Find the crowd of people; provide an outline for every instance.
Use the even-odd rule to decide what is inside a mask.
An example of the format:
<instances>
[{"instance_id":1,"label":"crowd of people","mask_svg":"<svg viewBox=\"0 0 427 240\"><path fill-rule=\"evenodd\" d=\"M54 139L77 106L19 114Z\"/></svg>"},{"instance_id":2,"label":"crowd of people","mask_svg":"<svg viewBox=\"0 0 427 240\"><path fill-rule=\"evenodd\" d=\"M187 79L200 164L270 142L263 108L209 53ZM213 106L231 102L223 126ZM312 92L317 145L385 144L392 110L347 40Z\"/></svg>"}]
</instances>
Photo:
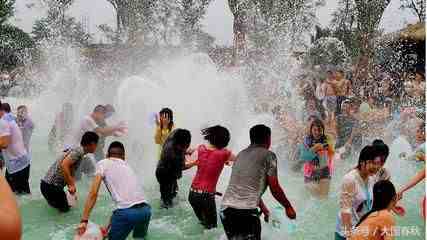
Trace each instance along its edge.
<instances>
[{"instance_id":1,"label":"crowd of people","mask_svg":"<svg viewBox=\"0 0 427 240\"><path fill-rule=\"evenodd\" d=\"M351 81L347 80L343 71L327 71L327 78L316 86L303 87L301 93L306 103L301 119L294 119L278 107L272 112L288 134L289 158L294 172L301 172L303 182L308 192L320 199L328 199L330 184L337 161L349 161L358 156L357 165L342 178L340 190L335 239L393 239L392 229L396 224L392 212L404 216L404 210L398 203L403 194L425 178L425 170L421 171L397 192L394 186L390 172L385 166L390 151L388 145L396 136L405 135L414 147L414 154L407 159L425 161L425 125L423 115L418 114L419 102L395 108L393 103L372 93L360 98L353 91ZM296 219L296 212L280 184L277 155L270 149L272 144L271 129L261 124L253 126L249 131L250 145L236 154L227 148L231 138L230 130L217 124L206 128L200 132L206 143L192 147L192 132L175 126L172 108L163 108L156 115L153 142L159 146L155 176L159 184L161 207L165 209L173 208L175 199L179 191L178 182L184 171L193 167L197 169L189 189L188 201L201 225L207 229L217 228L218 213L227 239L261 239L261 214L267 222L271 216L269 208L261 198L268 188L276 201L283 207L285 215L291 219ZM128 163L125 146L120 141L113 141L108 147L104 156L106 137L127 135L127 126L122 122L108 125L107 120L116 112L112 105L98 105L75 125L73 106L66 102L57 116L48 138L49 150L58 155L40 181L40 190L48 205L62 212L69 212L77 192L76 183L84 173L91 178L92 183L78 228L78 235L84 234L88 226L90 216L97 200L101 184L104 183L115 204L108 226L102 229L104 235L113 240L126 239L131 232L136 239L144 238L148 232L152 211L137 174ZM18 106L16 116L12 113L10 104L2 103L0 107L0 131L1 167L5 169L5 180L0 176L0 187L3 191L0 209L9 206L15 207L10 190L18 195L31 193L29 182L31 159L31 136L35 125L32 121L27 106ZM231 176L224 194L217 192L217 187L223 168L231 165ZM419 98L418 85L412 84L408 92ZM12 228L6 229L7 225L0 224L0 231L11 234ZM417 71L415 81L424 82L423 75ZM221 206L217 208L215 198L223 195ZM391 126L400 132L383 131ZM17 215L13 222L20 225L20 219Z\"/></svg>"}]
</instances>

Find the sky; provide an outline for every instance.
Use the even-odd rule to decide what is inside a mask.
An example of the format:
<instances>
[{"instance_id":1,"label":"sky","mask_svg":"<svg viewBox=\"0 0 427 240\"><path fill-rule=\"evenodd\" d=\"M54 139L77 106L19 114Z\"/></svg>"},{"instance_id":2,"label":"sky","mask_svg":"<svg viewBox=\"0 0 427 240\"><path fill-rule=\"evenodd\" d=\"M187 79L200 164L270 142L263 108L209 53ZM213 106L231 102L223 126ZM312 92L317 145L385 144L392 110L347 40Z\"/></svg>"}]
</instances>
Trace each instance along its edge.
<instances>
[{"instance_id":1,"label":"sky","mask_svg":"<svg viewBox=\"0 0 427 240\"><path fill-rule=\"evenodd\" d=\"M108 24L115 27L115 17L113 7L105 0L76 0L70 9L68 13L84 23L87 28L94 36L96 42L105 41L100 33L97 29L97 25ZM232 45L232 14L227 4L228 0L214 0L208 8L207 13L202 22L206 31L216 38L216 43L220 45ZM399 9L400 4L400 0L392 0L385 12L380 27L387 32L395 31L405 27L409 23L414 23L418 19L408 10L403 11ZM16 0L16 11L13 23L27 32L31 32L32 26L36 19L43 17L45 11L40 4L30 8L26 7L34 3L40 3L40 0ZM326 27L330 22L332 18L331 15L338 5L338 0L326 0L326 5L318 9L316 14L321 25Z\"/></svg>"}]
</instances>

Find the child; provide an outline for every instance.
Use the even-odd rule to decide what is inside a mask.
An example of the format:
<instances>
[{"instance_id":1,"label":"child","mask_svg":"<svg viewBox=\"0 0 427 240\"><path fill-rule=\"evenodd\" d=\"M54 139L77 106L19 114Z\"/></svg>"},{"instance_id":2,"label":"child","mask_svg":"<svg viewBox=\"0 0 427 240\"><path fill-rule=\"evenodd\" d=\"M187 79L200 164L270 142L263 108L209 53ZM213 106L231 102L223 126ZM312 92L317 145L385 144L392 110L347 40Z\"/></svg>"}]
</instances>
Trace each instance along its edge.
<instances>
[{"instance_id":1,"label":"child","mask_svg":"<svg viewBox=\"0 0 427 240\"><path fill-rule=\"evenodd\" d=\"M228 130L221 126L217 125L202 130L202 134L209 143L208 145L199 145L196 151L198 164L197 165L197 172L192 183L188 199L193 209L201 224L207 229L216 228L217 226L217 211L215 202L216 188L217 183L223 168L225 164L229 165L234 159L234 155L229 150L225 149L230 140L230 134Z\"/></svg>"}]
</instances>

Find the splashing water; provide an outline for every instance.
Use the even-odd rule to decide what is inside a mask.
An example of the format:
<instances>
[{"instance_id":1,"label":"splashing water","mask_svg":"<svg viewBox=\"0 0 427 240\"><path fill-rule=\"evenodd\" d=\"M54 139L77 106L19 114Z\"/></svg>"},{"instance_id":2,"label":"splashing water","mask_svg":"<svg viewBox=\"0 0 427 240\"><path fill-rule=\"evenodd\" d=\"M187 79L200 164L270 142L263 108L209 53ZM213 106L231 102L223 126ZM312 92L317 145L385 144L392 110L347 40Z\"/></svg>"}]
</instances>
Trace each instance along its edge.
<instances>
[{"instance_id":1,"label":"splashing water","mask_svg":"<svg viewBox=\"0 0 427 240\"><path fill-rule=\"evenodd\" d=\"M32 155L31 182L32 196L19 198L24 224L23 239L41 240L48 239L60 240L73 238L75 228L80 218L89 186L89 179L84 179L78 185L78 207L63 215L49 207L39 192L39 182L55 158L47 149L47 135L54 118L54 112L59 111L62 102L71 101L76 107L79 118L90 112L96 103L111 103L118 109L114 119L127 121L129 128L128 136L117 139L124 142L127 149L128 160L138 174L143 184L147 197L153 208L153 215L147 239L220 239L223 234L222 226L214 230L204 231L199 224L187 201L188 190L194 170L187 171L181 181L177 207L169 210L160 209L158 185L155 180L154 173L156 162L156 147L153 142L153 126L149 119L150 114L166 106L174 109L176 126L191 129L193 136L192 146L201 142L200 129L213 124L222 124L230 129L232 137L230 148L236 153L248 144L248 130L251 125L258 123L264 123L272 127L274 150L283 144L276 140L283 138L284 134L270 114L254 115L244 82L238 73L219 72L207 56L203 54L190 54L152 63L149 67L137 76L128 77L110 86L100 87L101 81L90 75L78 74L78 65L69 64L69 69L54 71L54 78L49 84L49 88L38 97L33 99L7 99L14 105L25 103L29 105L33 119L37 125L32 142ZM355 164L356 160L346 159L336 171L332 179L330 195L328 200L316 200L309 196L304 189L302 176L286 169L288 157L286 152L278 151L280 180L287 194L297 211L297 230L290 232L286 226L277 229L270 224L263 223L263 239L331 239L334 233L340 183L343 175ZM399 226L418 227L420 235L409 236L403 239L424 239L424 225L418 214L418 200L423 194L423 188L419 186L414 190L408 193L403 202L407 210L407 217L398 219ZM386 167L391 169L396 187L408 180L420 167L413 163L396 159L392 153ZM104 188L91 215L91 220L98 224L106 224L111 214L112 202ZM227 167L221 176L218 189L221 193L225 190L231 170ZM269 193L265 193L264 199L272 210L276 204ZM79 61L72 56L68 55L71 63ZM221 199L217 198L217 205L219 208Z\"/></svg>"}]
</instances>

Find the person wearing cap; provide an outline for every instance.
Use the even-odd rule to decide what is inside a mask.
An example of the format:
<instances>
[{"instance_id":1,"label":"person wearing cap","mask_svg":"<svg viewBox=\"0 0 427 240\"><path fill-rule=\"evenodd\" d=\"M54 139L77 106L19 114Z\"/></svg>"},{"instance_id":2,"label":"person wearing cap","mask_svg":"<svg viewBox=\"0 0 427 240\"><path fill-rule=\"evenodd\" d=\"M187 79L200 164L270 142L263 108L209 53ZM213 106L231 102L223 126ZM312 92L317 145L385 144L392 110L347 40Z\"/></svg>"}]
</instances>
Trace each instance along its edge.
<instances>
[{"instance_id":1,"label":"person wearing cap","mask_svg":"<svg viewBox=\"0 0 427 240\"><path fill-rule=\"evenodd\" d=\"M80 140L85 132L92 131L96 133L99 137L104 138L114 135L115 132L123 130L117 126L111 127L113 126L106 126L102 127L97 123L104 122L109 113L107 107L103 105L97 105L91 114L84 117L80 122L77 129L75 130L73 143L71 143L71 147L75 147L79 145ZM93 173L95 169L94 163L91 164L89 161L81 165L81 169L79 170L87 174ZM103 149L99 150L103 152Z\"/></svg>"},{"instance_id":2,"label":"person wearing cap","mask_svg":"<svg viewBox=\"0 0 427 240\"><path fill-rule=\"evenodd\" d=\"M24 145L22 133L19 127L15 121L7 121L3 118L6 113L1 103L0 112L0 147L2 150L2 155L4 159L6 168L6 172L5 176L13 192L17 194L29 194L31 193L29 185L30 165L31 160L29 155Z\"/></svg>"}]
</instances>

